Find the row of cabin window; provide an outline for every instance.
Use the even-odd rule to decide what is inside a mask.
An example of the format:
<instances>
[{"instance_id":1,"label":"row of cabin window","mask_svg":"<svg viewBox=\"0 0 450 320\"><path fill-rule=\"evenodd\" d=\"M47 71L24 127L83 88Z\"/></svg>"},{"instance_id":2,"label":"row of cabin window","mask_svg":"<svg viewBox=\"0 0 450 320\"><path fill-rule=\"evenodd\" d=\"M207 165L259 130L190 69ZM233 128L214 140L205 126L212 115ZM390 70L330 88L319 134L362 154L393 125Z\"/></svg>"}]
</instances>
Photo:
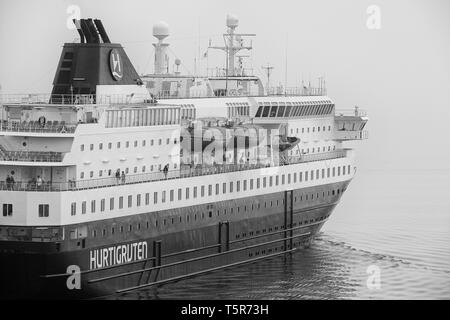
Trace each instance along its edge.
<instances>
[{"instance_id":1,"label":"row of cabin window","mask_svg":"<svg viewBox=\"0 0 450 320\"><path fill-rule=\"evenodd\" d=\"M84 144L80 144L80 151L84 151L88 149L86 149ZM107 144L108 149L112 149L113 145L113 143L112 142L108 142L108 146ZM119 141L120 142L116 142L116 148L119 149L121 148L121 142ZM126 141L125 144L125 148L129 148L130 146L130 141ZM98 150L103 150L103 143L99 143L98 148ZM146 140L142 140L141 144L142 148L146 146ZM89 146L89 150L92 151L94 150L94 144L90 144ZM136 139L134 142L134 147L137 148L139 143ZM162 145L163 141L162 137L161 139L158 139L158 145ZM150 146L154 146L155 142L152 138L150 141ZM170 144L170 138L166 138L166 144ZM177 144L177 139L174 139L174 144Z\"/></svg>"},{"instance_id":2,"label":"row of cabin window","mask_svg":"<svg viewBox=\"0 0 450 320\"><path fill-rule=\"evenodd\" d=\"M272 107L269 103L264 103L264 106L260 105L256 113L255 117L296 117L301 116L322 115L331 114L333 109L333 105L329 103L325 104L318 102L311 102L304 105L292 105L289 103L285 104L281 102L279 106L275 103L276 104L272 103Z\"/></svg>"},{"instance_id":3,"label":"row of cabin window","mask_svg":"<svg viewBox=\"0 0 450 320\"><path fill-rule=\"evenodd\" d=\"M317 126L317 130L316 129L316 127L312 127L302 128L301 129L301 131L302 134L306 132L307 133L311 133L309 132L315 133L316 131L319 132L321 132L321 126ZM299 134L300 132L299 130L300 128L296 128L295 134ZM324 127L323 125L322 130L324 133L327 129L327 127L325 126ZM290 132L292 133L290 134L294 134L294 128L291 128ZM328 131L331 131L331 125L328 126Z\"/></svg>"},{"instance_id":4,"label":"row of cabin window","mask_svg":"<svg viewBox=\"0 0 450 320\"><path fill-rule=\"evenodd\" d=\"M212 218L214 213L210 210L206 215L205 212L199 213L195 213L193 217L189 214L184 218L188 224L191 220L196 221L199 219ZM176 220L182 223L183 218L180 216L174 216L162 219L162 225L165 226L169 224L175 224ZM236 234L235 237L237 239L244 238L248 236L259 235L262 232L258 229L256 232L252 231L248 233ZM223 209L223 215L227 215L227 213L234 214L234 212L240 213L241 206L238 206L235 211L233 207ZM328 214L327 216L314 219L306 220L298 222L299 226L303 224L313 223L318 221L322 221L324 218L328 218ZM345 190L341 189L333 190L328 190L328 196L333 196L338 195ZM267 228L268 232L278 231L279 229L283 230L287 228L284 225ZM251 204L251 211L258 210L261 208L261 202L256 204ZM247 213L247 209L250 209L250 205L246 205L241 208ZM298 223L287 224L288 228L296 227ZM127 229L130 233L133 229L132 224L129 224ZM97 230L92 230L92 236L97 237ZM154 226L157 227L160 225L159 220L155 220ZM137 223L136 227L137 231L141 229L141 223ZM150 225L150 221L146 221L146 228L149 229ZM275 200L270 200L270 207L273 207ZM111 234L115 234L115 227L111 227ZM125 228L121 225L119 229L122 234ZM106 236L106 229L102 229L102 235ZM266 200L264 204L265 209L269 206ZM314 195L312 192L310 199L314 201ZM280 205L280 201L276 199L276 206ZM217 216L220 216L220 210L217 210ZM303 202L303 194L299 199ZM262 233L266 233L266 229L263 228ZM282 199L281 204L284 205L284 199ZM308 200L308 196L306 193L305 199ZM325 199L325 192L323 192L323 196ZM317 193L317 198L319 198L319 193ZM295 197L295 202L297 202L297 197Z\"/></svg>"},{"instance_id":5,"label":"row of cabin window","mask_svg":"<svg viewBox=\"0 0 450 320\"><path fill-rule=\"evenodd\" d=\"M261 188L261 183L263 188L269 187L280 185L280 176L276 175L274 180L274 176L260 178L254 179L236 181L236 184L232 181L228 183L228 190L227 183L222 183L222 186L217 182L214 187L212 184L200 186L200 197L216 195L234 192L234 188L236 192L245 191ZM350 165L323 169L311 170L297 173L281 174L281 184L297 183L297 177L299 182L329 177L333 177L343 175L350 174ZM191 187L187 187L183 192L182 188L178 188L176 193L174 188L168 192L165 190L153 193L153 204L157 204L160 200L163 204L167 201L173 202L177 198L178 201L183 200L183 193L185 200L189 200L191 193ZM150 206L150 193L146 193L143 200L141 194L136 195L136 207L140 207L143 203ZM126 204L128 208L133 208L133 195L128 195ZM118 209L123 209L125 204L123 195L118 198ZM77 210L77 202L71 203L71 215L75 217ZM90 201L90 213L96 213L96 200ZM81 214L87 214L87 201L81 202ZM199 188L195 185L192 189L192 195L194 199L199 196ZM114 210L115 206L115 197L109 198L109 210ZM100 204L100 212L106 211L106 199L101 199Z\"/></svg>"},{"instance_id":6,"label":"row of cabin window","mask_svg":"<svg viewBox=\"0 0 450 320\"><path fill-rule=\"evenodd\" d=\"M314 146L311 150L311 153L315 153L317 151L317 153L321 152L320 147L317 147L317 149ZM306 148L304 150L302 147L301 152L302 154L306 154L310 153L310 148ZM300 154L300 153L299 149L295 150L291 150L290 153L292 155L296 154ZM334 150L336 149L336 145L335 147L334 145L332 149L331 146L328 146L328 151ZM322 152L324 152L327 150L325 146L322 147Z\"/></svg>"},{"instance_id":7,"label":"row of cabin window","mask_svg":"<svg viewBox=\"0 0 450 320\"><path fill-rule=\"evenodd\" d=\"M107 173L107 176L110 177L115 176L116 168L115 170L111 169L105 170L107 169L103 170L99 170L98 173L98 177L103 177L103 172ZM149 168L149 172L153 172L156 167L160 172L162 169L162 165L160 164L158 165L150 165ZM133 169L133 174L138 174L139 169L136 165ZM141 167L141 173L145 173L147 169L147 165L146 167L145 165ZM80 172L80 179L82 179L86 178L85 172ZM130 173L130 169L128 167L123 170L125 174L129 174ZM90 171L89 174L89 178L93 178L94 176L94 171ZM177 169L177 165L176 162L173 166L173 169ZM170 163L169 165L169 170L170 168ZM122 172L122 170L119 171Z\"/></svg>"},{"instance_id":8,"label":"row of cabin window","mask_svg":"<svg viewBox=\"0 0 450 320\"><path fill-rule=\"evenodd\" d=\"M39 204L38 207L38 216L41 217L49 217L49 204ZM3 209L3 217L11 217L13 214L13 204L10 204L4 203L2 207Z\"/></svg>"}]
</instances>

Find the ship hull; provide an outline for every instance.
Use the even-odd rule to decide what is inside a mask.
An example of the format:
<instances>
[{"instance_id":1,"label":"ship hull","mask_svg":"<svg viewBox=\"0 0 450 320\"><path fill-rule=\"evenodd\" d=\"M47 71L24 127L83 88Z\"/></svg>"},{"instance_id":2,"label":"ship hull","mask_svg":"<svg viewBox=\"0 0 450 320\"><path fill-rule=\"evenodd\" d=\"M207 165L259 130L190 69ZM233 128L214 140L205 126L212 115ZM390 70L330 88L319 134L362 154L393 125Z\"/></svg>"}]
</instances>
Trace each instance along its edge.
<instances>
[{"instance_id":1,"label":"ship hull","mask_svg":"<svg viewBox=\"0 0 450 320\"><path fill-rule=\"evenodd\" d=\"M120 236L93 239L87 238L81 249L70 249L70 244L62 244L61 251L55 250L56 243L46 242L0 241L0 297L8 299L17 298L70 298L90 298L138 290L243 264L291 253L298 249L308 247L314 236L324 224L339 201L349 182L345 182L303 189L291 190L268 195L243 199L238 203L229 201L209 205L205 208L179 208L177 212L199 210L198 222L186 222L186 226L175 227L169 222L167 226L150 227L147 235L136 232ZM152 212L147 215L171 216L166 212ZM236 213L224 208L243 208ZM115 222L105 220L104 225L110 225ZM200 211L206 212L206 217L202 217ZM122 247L122 256L116 255ZM137 218L144 219L145 215Z\"/></svg>"}]
</instances>

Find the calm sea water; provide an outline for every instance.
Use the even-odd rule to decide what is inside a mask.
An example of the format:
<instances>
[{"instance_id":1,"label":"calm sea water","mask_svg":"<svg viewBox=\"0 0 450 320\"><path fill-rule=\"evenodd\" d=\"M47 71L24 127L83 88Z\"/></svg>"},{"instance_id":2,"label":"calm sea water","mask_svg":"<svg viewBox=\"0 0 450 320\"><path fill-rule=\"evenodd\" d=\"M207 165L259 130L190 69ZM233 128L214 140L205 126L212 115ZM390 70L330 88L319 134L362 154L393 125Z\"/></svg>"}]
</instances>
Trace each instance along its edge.
<instances>
[{"instance_id":1,"label":"calm sea water","mask_svg":"<svg viewBox=\"0 0 450 320\"><path fill-rule=\"evenodd\" d=\"M112 297L118 299L450 299L450 171L399 172L369 171L359 172L348 188L342 200L310 248L298 251L294 254L221 271L173 283ZM368 268L379 272L379 286L368 286Z\"/></svg>"}]
</instances>

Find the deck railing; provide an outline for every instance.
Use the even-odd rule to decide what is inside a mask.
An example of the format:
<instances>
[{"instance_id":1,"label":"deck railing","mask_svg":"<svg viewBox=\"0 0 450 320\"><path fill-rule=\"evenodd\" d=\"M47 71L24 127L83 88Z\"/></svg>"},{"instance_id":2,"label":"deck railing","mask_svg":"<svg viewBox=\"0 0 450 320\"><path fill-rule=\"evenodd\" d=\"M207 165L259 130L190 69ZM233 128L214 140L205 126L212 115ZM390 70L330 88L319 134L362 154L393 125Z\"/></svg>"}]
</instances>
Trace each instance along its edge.
<instances>
[{"instance_id":1,"label":"deck railing","mask_svg":"<svg viewBox=\"0 0 450 320\"><path fill-rule=\"evenodd\" d=\"M184 168L180 170L170 171L166 173L162 172L131 175L126 175L125 179L113 177L104 178L63 182L44 182L28 181L30 182L17 181L13 183L4 181L0 181L0 190L21 191L71 191L109 187L123 185L143 183L148 182L178 179L191 177L212 175L224 173L244 171L265 168L273 168L273 166L262 164L227 164L225 165L220 165L188 169ZM343 150L338 150L324 153L312 154L289 158L289 162L281 163L279 166L291 165L301 163L342 158L347 155L347 149Z\"/></svg>"},{"instance_id":2,"label":"deck railing","mask_svg":"<svg viewBox=\"0 0 450 320\"><path fill-rule=\"evenodd\" d=\"M50 133L73 134L78 124L66 124L64 121L60 122L56 121L52 122L50 121L45 124L42 124L38 121L21 121L23 122L15 121L8 121L4 120L0 122L0 131L11 132L16 132L39 133Z\"/></svg>"}]
</instances>

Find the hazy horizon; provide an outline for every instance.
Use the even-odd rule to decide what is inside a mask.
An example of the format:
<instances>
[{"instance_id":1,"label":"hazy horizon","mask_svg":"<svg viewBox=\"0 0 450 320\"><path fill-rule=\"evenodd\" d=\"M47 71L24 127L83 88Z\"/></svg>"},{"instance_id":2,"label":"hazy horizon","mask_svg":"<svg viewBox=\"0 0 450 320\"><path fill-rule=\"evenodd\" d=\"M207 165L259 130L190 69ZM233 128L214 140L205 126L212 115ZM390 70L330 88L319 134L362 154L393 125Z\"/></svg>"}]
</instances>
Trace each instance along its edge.
<instances>
[{"instance_id":1,"label":"hazy horizon","mask_svg":"<svg viewBox=\"0 0 450 320\"><path fill-rule=\"evenodd\" d=\"M356 105L367 111L369 116L369 140L357 144L358 164L364 170L450 170L450 154L447 141L450 113L450 1L405 0L391 1L334 1L330 0L310 1L277 1L275 6L273 1L172 1L155 4L147 1L49 1L1 0L0 5L0 84L4 93L50 92L55 71L63 43L72 41L79 35L66 27L68 5L80 6L82 18L92 17L101 19L112 41L121 43L139 73L153 72L152 24L162 20L169 24L170 34L167 40L173 53L182 60L184 73L194 72L194 57L204 54L210 38L214 44L221 44L221 35L225 30L225 20L228 13L236 14L240 19L239 32L256 33L251 61L256 73L266 82L261 66L269 63L275 67L272 83L284 83L287 51L288 86L298 86L303 79L316 84L318 76L325 76L329 95L340 109L349 109ZM371 30L365 25L369 16L366 11L370 5L378 5L381 11L381 30ZM210 52L210 64L223 61L221 52Z\"/></svg>"}]
</instances>

